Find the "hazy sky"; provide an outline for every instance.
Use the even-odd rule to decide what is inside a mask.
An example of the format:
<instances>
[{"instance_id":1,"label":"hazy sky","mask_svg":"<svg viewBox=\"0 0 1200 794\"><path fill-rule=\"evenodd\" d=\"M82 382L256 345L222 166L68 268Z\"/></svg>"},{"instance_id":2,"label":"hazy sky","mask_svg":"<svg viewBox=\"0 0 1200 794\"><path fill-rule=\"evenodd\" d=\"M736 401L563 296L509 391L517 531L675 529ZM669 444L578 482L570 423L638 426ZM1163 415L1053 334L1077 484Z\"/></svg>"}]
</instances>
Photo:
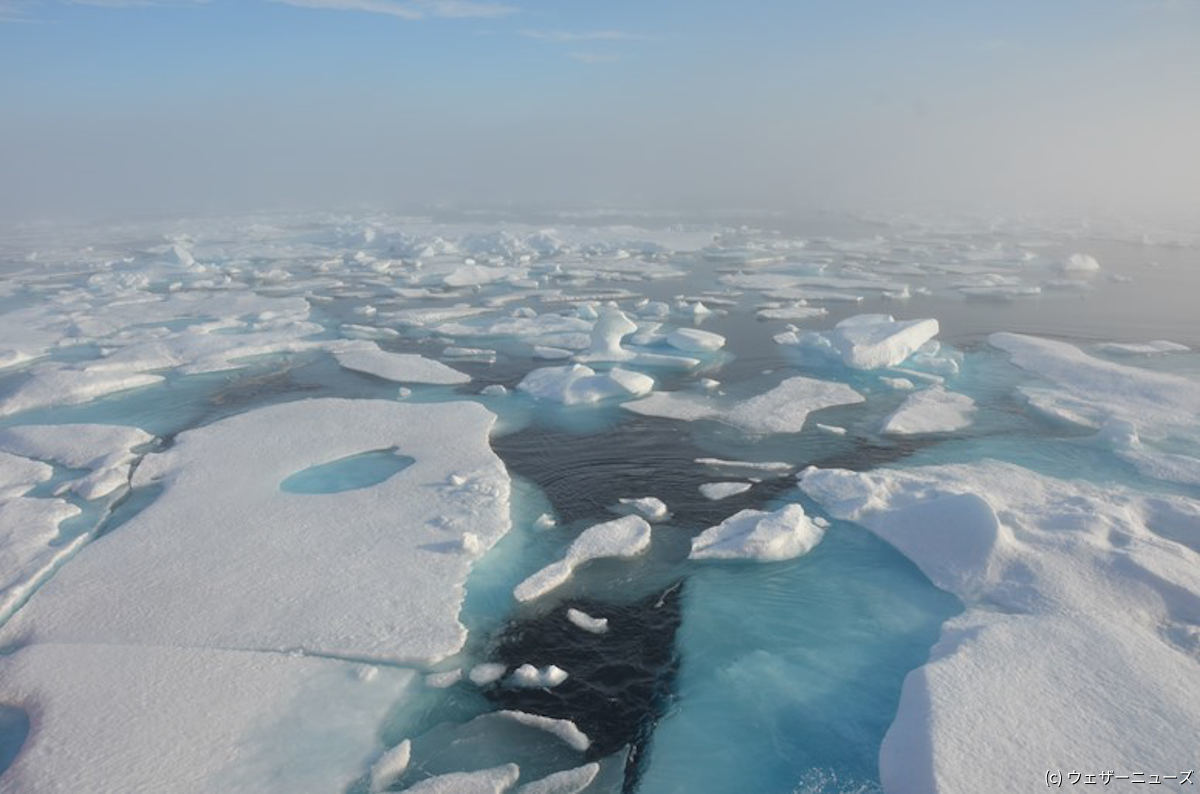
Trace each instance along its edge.
<instances>
[{"instance_id":1,"label":"hazy sky","mask_svg":"<svg viewBox=\"0 0 1200 794\"><path fill-rule=\"evenodd\" d=\"M518 202L685 207L974 207L1193 213L1200 218L1200 2L1196 0L1038 0L925 2L641 0L74 0L0 0L0 216L338 206L363 202L400 207L443 201L472 205Z\"/></svg>"}]
</instances>

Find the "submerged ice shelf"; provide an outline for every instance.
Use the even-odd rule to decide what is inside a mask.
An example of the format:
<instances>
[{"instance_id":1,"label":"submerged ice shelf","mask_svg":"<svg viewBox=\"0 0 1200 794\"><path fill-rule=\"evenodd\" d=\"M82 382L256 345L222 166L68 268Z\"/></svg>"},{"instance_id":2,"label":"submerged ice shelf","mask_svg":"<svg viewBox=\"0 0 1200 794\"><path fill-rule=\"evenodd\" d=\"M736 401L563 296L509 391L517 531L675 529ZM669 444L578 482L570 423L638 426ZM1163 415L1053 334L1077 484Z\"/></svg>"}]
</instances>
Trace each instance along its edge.
<instances>
[{"instance_id":1,"label":"submerged ice shelf","mask_svg":"<svg viewBox=\"0 0 1200 794\"><path fill-rule=\"evenodd\" d=\"M1121 254L1069 231L869 225L847 239L684 224L647 228L379 217L213 222L190 236L132 227L56 233L33 260L16 235L0 248L0 790L440 791L614 792L618 791L991 792L1011 784L1013 770L1113 759L1173 764L1195 732L1200 452L1197 344L1191 314L1118 324L1126 294L1164 294L1153 269L1130 274ZM1155 259L1182 262L1188 247L1153 249ZM1170 732L1151 720L1146 704L1177 721ZM966 769L984 745L988 763ZM1079 712L1096 731L1071 727Z\"/></svg>"}]
</instances>

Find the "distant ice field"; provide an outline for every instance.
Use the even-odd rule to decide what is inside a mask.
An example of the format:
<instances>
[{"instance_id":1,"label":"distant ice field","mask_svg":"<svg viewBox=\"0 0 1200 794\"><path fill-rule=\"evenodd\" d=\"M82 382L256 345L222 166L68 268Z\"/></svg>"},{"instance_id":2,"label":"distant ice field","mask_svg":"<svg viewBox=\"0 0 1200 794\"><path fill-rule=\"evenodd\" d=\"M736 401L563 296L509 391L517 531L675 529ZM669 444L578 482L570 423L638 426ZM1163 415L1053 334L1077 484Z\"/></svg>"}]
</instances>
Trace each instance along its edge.
<instances>
[{"instance_id":1,"label":"distant ice field","mask_svg":"<svg viewBox=\"0 0 1200 794\"><path fill-rule=\"evenodd\" d=\"M1179 230L988 219L713 217L547 213L524 220L441 211L435 215L315 214L4 228L0 234L0 791L365 792L985 792L1041 789L1047 769L1177 774L1193 767L1200 715L1200 331L1191 298L1200 286L1200 236Z\"/></svg>"}]
</instances>

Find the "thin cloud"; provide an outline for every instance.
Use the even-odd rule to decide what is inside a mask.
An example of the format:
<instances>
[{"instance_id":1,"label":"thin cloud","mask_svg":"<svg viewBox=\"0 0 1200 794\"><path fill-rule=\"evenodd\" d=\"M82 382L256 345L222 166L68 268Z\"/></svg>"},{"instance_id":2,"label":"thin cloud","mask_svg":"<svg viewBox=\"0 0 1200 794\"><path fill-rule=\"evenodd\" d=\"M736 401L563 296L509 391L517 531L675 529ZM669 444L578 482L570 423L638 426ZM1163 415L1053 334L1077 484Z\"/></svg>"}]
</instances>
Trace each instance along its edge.
<instances>
[{"instance_id":1,"label":"thin cloud","mask_svg":"<svg viewBox=\"0 0 1200 794\"><path fill-rule=\"evenodd\" d=\"M648 39L646 35L618 30L602 30L577 32L556 30L540 30L526 29L520 31L520 35L533 39L561 43L567 43L587 41L634 41Z\"/></svg>"},{"instance_id":2,"label":"thin cloud","mask_svg":"<svg viewBox=\"0 0 1200 794\"><path fill-rule=\"evenodd\" d=\"M607 53L571 52L569 57L577 61L590 64L609 63L619 60L620 56L615 54Z\"/></svg>"},{"instance_id":3,"label":"thin cloud","mask_svg":"<svg viewBox=\"0 0 1200 794\"><path fill-rule=\"evenodd\" d=\"M415 20L428 17L451 18L492 18L511 14L517 11L516 7L484 0L411 0L407 2L398 2L394 0L271 0L282 4L305 8L374 13L409 20Z\"/></svg>"}]
</instances>

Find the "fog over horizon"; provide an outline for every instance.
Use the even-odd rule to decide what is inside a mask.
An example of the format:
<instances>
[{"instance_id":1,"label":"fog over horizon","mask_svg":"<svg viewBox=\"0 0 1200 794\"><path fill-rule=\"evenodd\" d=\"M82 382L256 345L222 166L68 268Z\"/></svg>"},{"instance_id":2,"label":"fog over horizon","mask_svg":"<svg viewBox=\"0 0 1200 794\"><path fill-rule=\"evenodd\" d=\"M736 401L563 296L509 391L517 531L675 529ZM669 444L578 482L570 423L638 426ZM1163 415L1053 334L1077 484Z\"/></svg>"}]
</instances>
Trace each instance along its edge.
<instances>
[{"instance_id":1,"label":"fog over horizon","mask_svg":"<svg viewBox=\"0 0 1200 794\"><path fill-rule=\"evenodd\" d=\"M400 209L444 202L459 205L613 206L687 210L739 207L790 211L834 209L1092 213L1178 220L1200 217L1200 3L1188 2L1089 2L1019 3L970 8L929 1L902 10L877 3L818 4L616 3L562 9L548 3L350 2L90 2L0 2L0 185L0 219L118 216L151 212L237 212L256 209L318 209L360 204Z\"/></svg>"}]
</instances>

